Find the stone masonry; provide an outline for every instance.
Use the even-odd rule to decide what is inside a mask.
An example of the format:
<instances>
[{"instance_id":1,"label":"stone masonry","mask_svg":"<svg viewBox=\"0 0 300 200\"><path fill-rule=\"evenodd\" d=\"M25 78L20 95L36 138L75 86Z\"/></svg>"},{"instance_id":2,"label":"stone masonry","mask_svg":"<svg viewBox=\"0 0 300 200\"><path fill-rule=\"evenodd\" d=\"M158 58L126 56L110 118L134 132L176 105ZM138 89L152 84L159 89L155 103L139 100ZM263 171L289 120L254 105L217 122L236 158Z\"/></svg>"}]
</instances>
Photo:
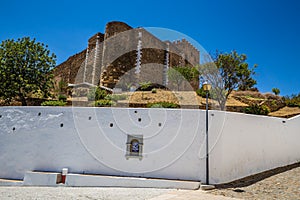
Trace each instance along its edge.
<instances>
[{"instance_id":1,"label":"stone masonry","mask_svg":"<svg viewBox=\"0 0 300 200\"><path fill-rule=\"evenodd\" d=\"M81 52L70 57L64 62L57 66L53 71L56 83L60 81L73 84L87 83L93 85L99 85L111 88L117 87L125 90L129 83L137 83L147 81L167 87L167 68L177 66L184 66L189 67L194 66L200 63L200 53L194 46L184 39L172 42L168 41L162 41L146 30L142 28L133 28L122 22L109 22L106 26L104 34L98 32L88 40L88 47ZM192 87L197 88L199 83L192 83Z\"/></svg>"}]
</instances>

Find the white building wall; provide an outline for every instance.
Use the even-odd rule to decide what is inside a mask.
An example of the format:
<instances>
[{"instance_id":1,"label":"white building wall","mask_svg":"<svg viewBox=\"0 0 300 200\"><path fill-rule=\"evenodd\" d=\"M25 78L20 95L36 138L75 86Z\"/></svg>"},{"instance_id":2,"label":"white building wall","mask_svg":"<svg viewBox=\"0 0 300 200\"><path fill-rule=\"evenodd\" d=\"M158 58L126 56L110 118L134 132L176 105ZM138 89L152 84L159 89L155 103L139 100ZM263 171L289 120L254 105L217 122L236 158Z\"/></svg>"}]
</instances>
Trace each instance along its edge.
<instances>
[{"instance_id":1,"label":"white building wall","mask_svg":"<svg viewBox=\"0 0 300 200\"><path fill-rule=\"evenodd\" d=\"M205 111L201 110L114 108L38 107L0 107L0 178L23 179L25 172L33 170L59 172L62 168L67 167L71 173L101 174L111 175L134 176L200 181L205 182ZM214 184L227 182L266 170L300 161L300 117L285 119L216 111L210 111L209 116L210 183ZM128 135L143 135L143 156L141 160L134 158L126 159L126 144Z\"/></svg>"}]
</instances>

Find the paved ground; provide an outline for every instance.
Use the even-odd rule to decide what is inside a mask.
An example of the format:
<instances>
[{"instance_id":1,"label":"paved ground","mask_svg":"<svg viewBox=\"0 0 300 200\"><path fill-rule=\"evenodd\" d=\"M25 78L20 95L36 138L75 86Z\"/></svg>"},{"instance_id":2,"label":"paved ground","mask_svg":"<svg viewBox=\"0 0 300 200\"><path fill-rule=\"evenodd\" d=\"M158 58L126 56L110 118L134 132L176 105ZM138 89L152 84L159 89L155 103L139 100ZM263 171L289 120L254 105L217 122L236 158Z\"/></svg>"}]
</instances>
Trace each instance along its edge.
<instances>
[{"instance_id":1,"label":"paved ground","mask_svg":"<svg viewBox=\"0 0 300 200\"><path fill-rule=\"evenodd\" d=\"M212 194L221 195L229 197L233 197L237 198L254 200L255 199L271 200L276 200L280 199L285 200L300 200L300 162L286 167L283 167L256 175L247 178L228 184L220 185L216 187L218 188L209 192Z\"/></svg>"},{"instance_id":2,"label":"paved ground","mask_svg":"<svg viewBox=\"0 0 300 200\"><path fill-rule=\"evenodd\" d=\"M150 199L156 197L164 193L169 192L169 190L145 189L138 189L116 188L86 188L54 187L0 187L0 199L3 200L9 199L22 200L29 200L33 199L38 200L51 200L55 199L60 200L67 200L71 199L86 200L130 200Z\"/></svg>"},{"instance_id":3,"label":"paved ground","mask_svg":"<svg viewBox=\"0 0 300 200\"><path fill-rule=\"evenodd\" d=\"M52 199L61 200L117 200L187 200L185 199L194 200L232 200L232 198L225 197L213 195L200 190L178 190L156 189L151 189L123 188L86 188L54 187L0 187L0 199L3 200L46 200L54 200Z\"/></svg>"},{"instance_id":4,"label":"paved ground","mask_svg":"<svg viewBox=\"0 0 300 200\"><path fill-rule=\"evenodd\" d=\"M62 199L66 200L73 199L80 200L84 199L91 200L95 199L102 200L183 200L233 200L232 196L236 199L257 199L268 200L272 199L293 200L300 200L300 163L280 168L259 174L227 184L219 185L218 184L217 189L209 191L193 190L178 190L134 188L90 188L54 187L0 187L0 200L13 199L29 200L33 199L38 200Z\"/></svg>"}]
</instances>

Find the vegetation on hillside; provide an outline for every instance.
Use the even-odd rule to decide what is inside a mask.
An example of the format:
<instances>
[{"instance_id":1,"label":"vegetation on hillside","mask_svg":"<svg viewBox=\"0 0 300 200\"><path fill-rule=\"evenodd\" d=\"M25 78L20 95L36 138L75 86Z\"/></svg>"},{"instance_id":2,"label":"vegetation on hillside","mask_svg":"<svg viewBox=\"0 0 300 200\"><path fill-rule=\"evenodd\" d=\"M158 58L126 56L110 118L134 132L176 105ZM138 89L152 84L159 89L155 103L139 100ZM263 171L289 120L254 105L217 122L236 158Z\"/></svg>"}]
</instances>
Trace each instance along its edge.
<instances>
[{"instance_id":1,"label":"vegetation on hillside","mask_svg":"<svg viewBox=\"0 0 300 200\"><path fill-rule=\"evenodd\" d=\"M174 88L175 90L180 91L181 89L180 87L182 86L184 82L190 83L191 82L195 80L198 80L199 75L199 71L194 67L188 66L178 66L170 68L169 67L168 73L168 77L169 81Z\"/></svg>"},{"instance_id":2,"label":"vegetation on hillside","mask_svg":"<svg viewBox=\"0 0 300 200\"><path fill-rule=\"evenodd\" d=\"M103 99L107 96L107 94L106 90L102 89L99 87L94 87L90 89L87 95L88 100L91 101L95 101Z\"/></svg>"},{"instance_id":3,"label":"vegetation on hillside","mask_svg":"<svg viewBox=\"0 0 300 200\"><path fill-rule=\"evenodd\" d=\"M299 107L300 109L300 92L298 95L294 94L291 94L293 95L283 97L283 98L285 102L288 107Z\"/></svg>"},{"instance_id":4,"label":"vegetation on hillside","mask_svg":"<svg viewBox=\"0 0 300 200\"><path fill-rule=\"evenodd\" d=\"M156 102L152 103L149 103L147 104L147 108L180 108L180 106L178 104L170 102Z\"/></svg>"},{"instance_id":5,"label":"vegetation on hillside","mask_svg":"<svg viewBox=\"0 0 300 200\"><path fill-rule=\"evenodd\" d=\"M220 108L224 111L226 102L229 97L234 98L236 102L240 102L247 106L241 111L247 113L263 115L279 110L285 106L292 107L300 107L300 93L283 97L279 96L280 91L277 87L272 89L273 94L261 94L254 87L256 83L254 76L257 65L250 67L247 61L247 56L234 50L228 53L221 53L217 51L210 61L200 66L177 66L169 68L168 73L169 84L173 87L168 89L179 91L183 89L184 85L198 82L200 76L211 84L212 88L209 94L209 98L214 101L218 102ZM29 101L39 100L43 106L63 106L67 104L67 83L63 81L58 81L57 88L53 89L53 76L50 71L55 67L55 62L56 56L49 51L47 45L38 42L27 37L16 40L5 40L0 45L0 73L2 80L2 84L0 84L0 104L4 102L8 105L14 100L20 101L24 106ZM141 100L137 103L146 102L147 106L153 108L159 107L166 108L179 108L178 99L170 102L171 98L163 100L159 99L158 90L154 87L161 88L150 82L141 82L139 89L141 92ZM94 101L93 106L112 106L116 105L118 101L125 101L129 98L128 94L109 94L98 86L91 89L78 90L80 97L85 97L90 101ZM201 97L206 98L206 92L201 88L195 92ZM56 97L58 100L44 101L48 96ZM159 90L159 92L166 96L165 90ZM235 91L233 96L232 91ZM147 94L146 98L143 96Z\"/></svg>"},{"instance_id":6,"label":"vegetation on hillside","mask_svg":"<svg viewBox=\"0 0 300 200\"><path fill-rule=\"evenodd\" d=\"M64 106L68 103L64 101L50 100L51 101L46 101L42 103L41 102L41 106Z\"/></svg>"}]
</instances>

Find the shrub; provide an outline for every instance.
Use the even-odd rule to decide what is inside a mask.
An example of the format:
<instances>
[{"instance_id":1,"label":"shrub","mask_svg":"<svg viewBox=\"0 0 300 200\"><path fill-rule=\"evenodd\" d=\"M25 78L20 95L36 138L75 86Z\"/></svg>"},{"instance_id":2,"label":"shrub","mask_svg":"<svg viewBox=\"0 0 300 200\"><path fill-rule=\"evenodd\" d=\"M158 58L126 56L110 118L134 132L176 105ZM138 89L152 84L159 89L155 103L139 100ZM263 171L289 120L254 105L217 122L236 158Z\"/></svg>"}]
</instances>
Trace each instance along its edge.
<instances>
[{"instance_id":1,"label":"shrub","mask_svg":"<svg viewBox=\"0 0 300 200\"><path fill-rule=\"evenodd\" d=\"M67 99L68 98L64 95L60 94L58 97L59 101L61 101L65 102Z\"/></svg>"},{"instance_id":2,"label":"shrub","mask_svg":"<svg viewBox=\"0 0 300 200\"><path fill-rule=\"evenodd\" d=\"M104 90L98 87L95 87L91 89L90 90L87 96L87 97L89 101L94 101L95 99L95 101L103 99L107 96L107 92Z\"/></svg>"},{"instance_id":3,"label":"shrub","mask_svg":"<svg viewBox=\"0 0 300 200\"><path fill-rule=\"evenodd\" d=\"M105 99L107 100L111 100L116 102L120 100L125 100L129 97L125 94L110 94L106 96Z\"/></svg>"},{"instance_id":4,"label":"shrub","mask_svg":"<svg viewBox=\"0 0 300 200\"><path fill-rule=\"evenodd\" d=\"M277 88L272 88L272 91L275 95L279 95L280 94L280 90Z\"/></svg>"},{"instance_id":5,"label":"shrub","mask_svg":"<svg viewBox=\"0 0 300 200\"><path fill-rule=\"evenodd\" d=\"M149 103L147 104L147 108L179 108L181 107L177 104L169 102L157 102L153 103Z\"/></svg>"},{"instance_id":6,"label":"shrub","mask_svg":"<svg viewBox=\"0 0 300 200\"><path fill-rule=\"evenodd\" d=\"M206 98L206 93L203 88L200 88L196 90L197 95L203 98Z\"/></svg>"},{"instance_id":7,"label":"shrub","mask_svg":"<svg viewBox=\"0 0 300 200\"><path fill-rule=\"evenodd\" d=\"M285 102L288 107L299 107L300 109L300 92L298 95L292 94L291 96L287 96L283 97L284 102Z\"/></svg>"},{"instance_id":8,"label":"shrub","mask_svg":"<svg viewBox=\"0 0 300 200\"><path fill-rule=\"evenodd\" d=\"M150 91L153 93L157 93L157 92L156 88L154 88Z\"/></svg>"},{"instance_id":9,"label":"shrub","mask_svg":"<svg viewBox=\"0 0 300 200\"><path fill-rule=\"evenodd\" d=\"M94 104L96 107L110 107L115 105L115 102L107 99L100 99L102 100L95 101Z\"/></svg>"},{"instance_id":10,"label":"shrub","mask_svg":"<svg viewBox=\"0 0 300 200\"><path fill-rule=\"evenodd\" d=\"M67 103L63 101L46 101L42 103L41 102L41 106L65 106Z\"/></svg>"},{"instance_id":11,"label":"shrub","mask_svg":"<svg viewBox=\"0 0 300 200\"><path fill-rule=\"evenodd\" d=\"M150 87L150 86L153 84L149 81L145 82L141 82L139 83L140 87L140 90L143 91L148 91Z\"/></svg>"},{"instance_id":12,"label":"shrub","mask_svg":"<svg viewBox=\"0 0 300 200\"><path fill-rule=\"evenodd\" d=\"M262 105L255 104L251 105L246 108L245 107L245 111L244 109L245 113L249 114L264 115L268 115L270 111L270 110L266 105Z\"/></svg>"}]
</instances>

